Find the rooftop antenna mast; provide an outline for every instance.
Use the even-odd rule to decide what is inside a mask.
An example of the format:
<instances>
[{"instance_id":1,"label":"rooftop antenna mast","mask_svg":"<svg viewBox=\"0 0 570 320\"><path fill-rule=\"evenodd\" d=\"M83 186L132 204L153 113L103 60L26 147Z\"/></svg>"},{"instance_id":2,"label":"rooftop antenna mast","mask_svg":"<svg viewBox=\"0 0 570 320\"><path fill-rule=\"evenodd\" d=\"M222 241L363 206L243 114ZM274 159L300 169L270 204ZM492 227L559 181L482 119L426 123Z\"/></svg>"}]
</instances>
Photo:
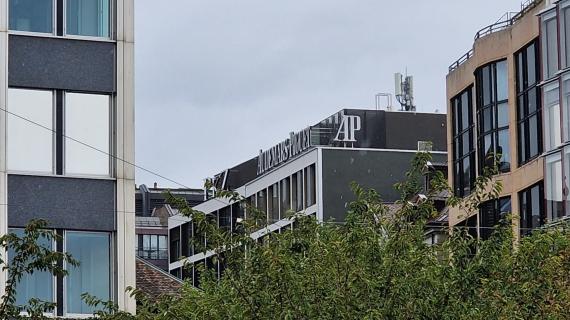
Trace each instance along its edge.
<instances>
[{"instance_id":1,"label":"rooftop antenna mast","mask_svg":"<svg viewBox=\"0 0 570 320\"><path fill-rule=\"evenodd\" d=\"M404 76L400 73L395 73L394 78L395 76L395 94L396 100L400 103L401 107L401 111L416 111L416 108L414 104L413 89L413 76Z\"/></svg>"}]
</instances>

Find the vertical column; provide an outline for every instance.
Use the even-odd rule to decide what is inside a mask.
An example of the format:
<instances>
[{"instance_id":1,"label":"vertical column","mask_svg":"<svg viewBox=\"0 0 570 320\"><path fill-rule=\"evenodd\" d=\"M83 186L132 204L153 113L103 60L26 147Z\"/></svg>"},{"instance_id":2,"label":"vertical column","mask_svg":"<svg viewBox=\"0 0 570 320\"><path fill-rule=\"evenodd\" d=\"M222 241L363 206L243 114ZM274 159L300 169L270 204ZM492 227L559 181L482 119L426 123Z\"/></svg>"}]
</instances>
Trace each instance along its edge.
<instances>
[{"instance_id":1,"label":"vertical column","mask_svg":"<svg viewBox=\"0 0 570 320\"><path fill-rule=\"evenodd\" d=\"M8 64L8 19L7 15L8 7L8 0L0 0L0 108L6 110L7 104L8 72L7 74ZM8 228L7 205L7 185L6 162L6 120L7 116L6 112L0 110L0 235L7 233ZM6 276L6 272L0 272L0 295L4 295ZM0 253L4 258L5 252L1 251Z\"/></svg>"},{"instance_id":2,"label":"vertical column","mask_svg":"<svg viewBox=\"0 0 570 320\"><path fill-rule=\"evenodd\" d=\"M117 73L116 120L116 129L115 144L117 158L115 162L117 185L117 234L116 238L117 244L116 248L117 286L117 301L120 309L134 313L136 310L136 301L124 290L128 287L136 287L135 271L135 182L134 177L135 173L134 162L134 84L134 0L117 0L116 5Z\"/></svg>"}]
</instances>

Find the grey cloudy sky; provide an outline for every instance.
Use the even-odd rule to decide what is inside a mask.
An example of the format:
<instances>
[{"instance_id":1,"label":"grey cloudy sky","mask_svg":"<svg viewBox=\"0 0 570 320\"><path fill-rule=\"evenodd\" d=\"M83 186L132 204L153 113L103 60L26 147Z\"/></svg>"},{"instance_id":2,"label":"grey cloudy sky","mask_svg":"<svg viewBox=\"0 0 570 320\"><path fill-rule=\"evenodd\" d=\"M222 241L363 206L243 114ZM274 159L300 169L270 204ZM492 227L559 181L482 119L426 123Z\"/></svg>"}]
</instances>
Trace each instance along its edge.
<instances>
[{"instance_id":1,"label":"grey cloudy sky","mask_svg":"<svg viewBox=\"0 0 570 320\"><path fill-rule=\"evenodd\" d=\"M415 99L419 111L432 112L437 109L445 113L445 76L449 65L468 50L478 29L495 21L505 12L520 10L520 0L416 0L398 1L376 0L295 0L279 1L261 0L169 0L157 5L155 0L135 0L136 36L136 163L190 187L202 187L203 179L257 155L260 148L267 148L286 138L289 132L299 130L322 119L344 107L374 107L374 94L378 92L393 92L393 73L406 71L414 77ZM151 185L155 180L161 186L180 187L138 169L136 182Z\"/></svg>"}]
</instances>

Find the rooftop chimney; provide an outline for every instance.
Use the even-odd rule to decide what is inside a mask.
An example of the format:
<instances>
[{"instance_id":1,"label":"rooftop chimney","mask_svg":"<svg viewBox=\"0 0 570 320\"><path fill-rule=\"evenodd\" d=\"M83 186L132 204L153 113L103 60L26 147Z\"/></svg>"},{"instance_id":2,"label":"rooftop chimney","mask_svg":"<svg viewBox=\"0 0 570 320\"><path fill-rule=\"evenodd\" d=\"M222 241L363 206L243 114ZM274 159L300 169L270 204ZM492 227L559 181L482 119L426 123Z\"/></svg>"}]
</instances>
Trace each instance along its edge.
<instances>
[{"instance_id":1,"label":"rooftop chimney","mask_svg":"<svg viewBox=\"0 0 570 320\"><path fill-rule=\"evenodd\" d=\"M158 186L157 182L154 182L154 187L155 189L159 187Z\"/></svg>"}]
</instances>

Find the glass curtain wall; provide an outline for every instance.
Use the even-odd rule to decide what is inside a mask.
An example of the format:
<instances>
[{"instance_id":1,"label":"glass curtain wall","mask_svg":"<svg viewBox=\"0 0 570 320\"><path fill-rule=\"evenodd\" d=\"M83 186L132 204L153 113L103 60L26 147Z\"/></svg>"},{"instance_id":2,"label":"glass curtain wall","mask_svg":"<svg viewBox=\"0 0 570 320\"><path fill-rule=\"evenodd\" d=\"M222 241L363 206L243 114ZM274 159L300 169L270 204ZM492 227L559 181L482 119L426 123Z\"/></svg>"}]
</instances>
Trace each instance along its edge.
<instances>
[{"instance_id":1,"label":"glass curtain wall","mask_svg":"<svg viewBox=\"0 0 570 320\"><path fill-rule=\"evenodd\" d=\"M500 172L510 172L509 118L508 95L508 85L507 60L502 60L497 62L491 63L481 68L476 71L477 101L477 109L479 132L479 152L480 174L484 167L493 167L496 159L498 161L497 165Z\"/></svg>"}]
</instances>

